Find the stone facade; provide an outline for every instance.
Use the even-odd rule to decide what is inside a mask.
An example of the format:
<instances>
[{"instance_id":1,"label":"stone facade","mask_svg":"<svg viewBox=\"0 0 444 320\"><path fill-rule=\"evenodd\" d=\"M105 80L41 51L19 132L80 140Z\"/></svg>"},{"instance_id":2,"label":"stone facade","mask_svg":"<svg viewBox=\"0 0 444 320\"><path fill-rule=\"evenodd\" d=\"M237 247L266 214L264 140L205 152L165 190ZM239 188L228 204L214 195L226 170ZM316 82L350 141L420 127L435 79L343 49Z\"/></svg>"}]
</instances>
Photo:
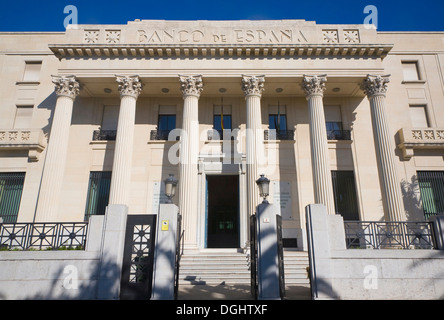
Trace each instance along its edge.
<instances>
[{"instance_id":1,"label":"stone facade","mask_svg":"<svg viewBox=\"0 0 444 320\"><path fill-rule=\"evenodd\" d=\"M304 207L312 203L324 203L331 214L335 213L331 171L353 171L357 202L357 213L360 220L424 220L424 213L417 178L417 171L444 171L444 151L443 32L380 32L363 25L322 25L302 20L260 21L169 21L135 20L123 25L81 25L59 33L0 33L0 64L2 68L0 116L0 172L26 172L17 222L84 221L91 171L112 171L109 203L127 205L129 214L157 213L163 180L173 173L179 180L178 193L173 199L183 213L186 245L201 248L206 246L207 218L206 177L210 175L237 175L239 180L238 227L240 248L248 241L248 217L260 201L255 181L262 172L271 180L269 202L281 200L284 238L297 239L297 248L306 249ZM226 115L231 115L231 130L237 132L234 139L208 139L216 115L221 115L222 106ZM293 132L293 139L264 139L264 130L269 130L270 114L286 116L286 130ZM185 130L168 139L153 138L152 131L158 130L160 114L175 115L176 128ZM350 130L350 139L328 139L324 122L340 122L343 130ZM409 109L423 105L428 127L418 129ZM105 123L115 132L115 139L93 139L94 130L105 129ZM418 74L415 79L402 72L413 66ZM105 120L106 107L119 111Z\"/></svg>"}]
</instances>

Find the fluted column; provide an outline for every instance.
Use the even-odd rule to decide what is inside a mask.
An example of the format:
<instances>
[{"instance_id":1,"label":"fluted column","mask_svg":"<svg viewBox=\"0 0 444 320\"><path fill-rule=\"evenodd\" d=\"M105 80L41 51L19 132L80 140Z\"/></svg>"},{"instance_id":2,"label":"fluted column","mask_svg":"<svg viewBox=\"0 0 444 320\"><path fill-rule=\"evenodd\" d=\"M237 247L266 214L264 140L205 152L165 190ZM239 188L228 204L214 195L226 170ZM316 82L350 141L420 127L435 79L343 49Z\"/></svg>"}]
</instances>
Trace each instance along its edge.
<instances>
[{"instance_id":1,"label":"fluted column","mask_svg":"<svg viewBox=\"0 0 444 320\"><path fill-rule=\"evenodd\" d=\"M58 220L58 209L60 192L62 185L65 167L69 138L73 106L74 101L79 93L79 85L74 76L52 76L52 82L54 83L57 100L50 134L50 138L47 150L38 200L37 212L35 220L39 222L54 222Z\"/></svg>"},{"instance_id":2,"label":"fluted column","mask_svg":"<svg viewBox=\"0 0 444 320\"><path fill-rule=\"evenodd\" d=\"M305 92L308 103L309 119L311 154L313 180L315 203L320 203L325 205L329 214L335 214L332 180L329 160L328 145L323 100L323 94L325 90L326 75L315 76L310 76L304 75L302 86Z\"/></svg>"},{"instance_id":3,"label":"fluted column","mask_svg":"<svg viewBox=\"0 0 444 320\"><path fill-rule=\"evenodd\" d=\"M118 83L118 89L121 97L115 146L110 189L109 204L121 204L128 205L130 188L132 163L134 132L135 123L136 101L142 89L142 85L138 76L115 76Z\"/></svg>"},{"instance_id":4,"label":"fluted column","mask_svg":"<svg viewBox=\"0 0 444 320\"><path fill-rule=\"evenodd\" d=\"M248 76L242 75L242 89L244 93L246 101L246 162L247 198L247 204L248 214L251 215L255 213L257 205L261 203L258 189L256 185L256 181L262 172L258 172L258 167L264 157L263 146L263 134L261 118L261 96L264 89L264 84L265 80L264 76Z\"/></svg>"},{"instance_id":5,"label":"fluted column","mask_svg":"<svg viewBox=\"0 0 444 320\"><path fill-rule=\"evenodd\" d=\"M199 148L199 133L198 110L198 101L203 88L203 83L202 78L199 74L198 76L179 76L180 83L184 101L183 112L183 118L180 148L179 183L179 208L184 220L184 228L185 232L184 237L185 243L192 246L197 244L197 213L198 195L197 191L198 185L198 167L197 167Z\"/></svg>"},{"instance_id":6,"label":"fluted column","mask_svg":"<svg viewBox=\"0 0 444 320\"><path fill-rule=\"evenodd\" d=\"M374 137L378 165L382 196L384 207L386 220L391 221L401 221L405 220L405 215L402 202L401 189L399 180L397 174L394 157L394 146L393 137L390 133L387 116L385 108L385 99L389 77L388 75L382 76L378 76L368 75L362 84L362 88L369 100L370 104Z\"/></svg>"}]
</instances>

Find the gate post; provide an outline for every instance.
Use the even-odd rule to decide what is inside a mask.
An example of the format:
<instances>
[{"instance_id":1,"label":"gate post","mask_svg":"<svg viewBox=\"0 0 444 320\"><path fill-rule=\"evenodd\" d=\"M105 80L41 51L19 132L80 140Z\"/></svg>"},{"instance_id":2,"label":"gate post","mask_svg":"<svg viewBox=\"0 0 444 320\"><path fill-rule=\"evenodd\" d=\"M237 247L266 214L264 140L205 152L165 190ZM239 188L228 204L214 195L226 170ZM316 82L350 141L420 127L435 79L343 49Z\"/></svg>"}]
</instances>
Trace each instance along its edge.
<instances>
[{"instance_id":1,"label":"gate post","mask_svg":"<svg viewBox=\"0 0 444 320\"><path fill-rule=\"evenodd\" d=\"M104 219L104 225L103 232L98 280L97 299L119 299L120 293L121 273L122 269L124 245L125 241L125 234L128 209L126 205L108 205Z\"/></svg>"},{"instance_id":2,"label":"gate post","mask_svg":"<svg viewBox=\"0 0 444 320\"><path fill-rule=\"evenodd\" d=\"M258 260L257 266L258 272L258 300L266 300L281 299L281 293L279 273L279 253L277 231L277 221L276 217L279 213L277 205L263 202L257 206L257 230L258 252L257 256Z\"/></svg>"},{"instance_id":3,"label":"gate post","mask_svg":"<svg viewBox=\"0 0 444 320\"><path fill-rule=\"evenodd\" d=\"M152 296L152 300L173 300L175 297L174 291L176 270L175 266L176 262L176 247L178 243L177 239L178 235L178 207L173 204L160 204L160 208L158 218L154 255L153 277Z\"/></svg>"}]
</instances>

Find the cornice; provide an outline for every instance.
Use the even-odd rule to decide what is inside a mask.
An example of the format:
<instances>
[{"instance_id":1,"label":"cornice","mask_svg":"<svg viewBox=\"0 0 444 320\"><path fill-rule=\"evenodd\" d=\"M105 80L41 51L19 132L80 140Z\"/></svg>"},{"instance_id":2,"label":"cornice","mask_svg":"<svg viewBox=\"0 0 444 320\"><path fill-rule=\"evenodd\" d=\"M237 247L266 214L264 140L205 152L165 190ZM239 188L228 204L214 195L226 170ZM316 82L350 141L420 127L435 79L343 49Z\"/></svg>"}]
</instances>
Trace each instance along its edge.
<instances>
[{"instance_id":1,"label":"cornice","mask_svg":"<svg viewBox=\"0 0 444 320\"><path fill-rule=\"evenodd\" d=\"M329 56L340 58L343 57L369 57L384 58L394 46L390 44L272 44L268 45L260 44L219 44L215 45L193 44L158 44L154 45L144 44L50 44L49 48L58 59L81 58L95 58L99 57L116 58L126 57L127 58L145 58L194 57L243 57L247 56L258 57L306 57Z\"/></svg>"}]
</instances>

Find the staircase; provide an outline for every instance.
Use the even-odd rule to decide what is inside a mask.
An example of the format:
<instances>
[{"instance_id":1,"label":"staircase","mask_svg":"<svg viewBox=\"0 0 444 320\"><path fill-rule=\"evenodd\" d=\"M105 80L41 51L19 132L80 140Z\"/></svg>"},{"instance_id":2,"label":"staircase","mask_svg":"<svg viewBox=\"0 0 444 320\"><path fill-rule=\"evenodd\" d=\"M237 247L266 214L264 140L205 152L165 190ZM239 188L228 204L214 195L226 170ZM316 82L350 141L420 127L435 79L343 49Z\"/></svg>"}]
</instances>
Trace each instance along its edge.
<instances>
[{"instance_id":1,"label":"staircase","mask_svg":"<svg viewBox=\"0 0 444 320\"><path fill-rule=\"evenodd\" d=\"M223 284L228 285L241 284L250 285L250 272L248 266L247 254L240 253L235 250L223 249L218 250L213 250L189 251L185 250L180 262L179 285L218 285Z\"/></svg>"},{"instance_id":2,"label":"staircase","mask_svg":"<svg viewBox=\"0 0 444 320\"><path fill-rule=\"evenodd\" d=\"M305 251L296 251L284 250L284 264L285 282L286 286L309 285L308 269L309 265L308 253Z\"/></svg>"},{"instance_id":3,"label":"staircase","mask_svg":"<svg viewBox=\"0 0 444 320\"><path fill-rule=\"evenodd\" d=\"M179 299L251 299L250 287L251 283L251 275L249 267L248 255L233 249L207 249L205 250L185 250L182 256L180 264L179 283ZM286 298L293 296L298 299L307 299L309 296L309 281L307 272L308 262L308 257L307 252L297 251L290 251L284 250L284 264L286 291Z\"/></svg>"}]
</instances>

